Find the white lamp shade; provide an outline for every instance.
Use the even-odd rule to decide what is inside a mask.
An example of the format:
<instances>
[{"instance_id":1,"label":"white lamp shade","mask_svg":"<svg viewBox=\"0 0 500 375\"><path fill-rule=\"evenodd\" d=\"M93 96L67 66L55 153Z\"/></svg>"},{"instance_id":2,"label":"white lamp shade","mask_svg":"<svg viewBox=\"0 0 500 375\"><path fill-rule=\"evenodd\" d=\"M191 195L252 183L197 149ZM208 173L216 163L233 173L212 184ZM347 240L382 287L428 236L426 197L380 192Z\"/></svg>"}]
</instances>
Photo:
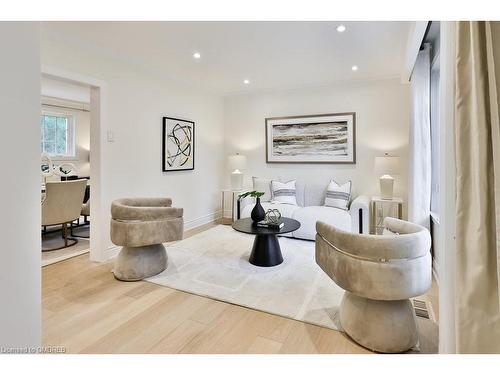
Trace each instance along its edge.
<instances>
[{"instance_id":1,"label":"white lamp shade","mask_svg":"<svg viewBox=\"0 0 500 375\"><path fill-rule=\"evenodd\" d=\"M242 170L246 169L246 164L247 160L245 155L236 154L228 157L228 163L231 171L238 170Z\"/></svg>"},{"instance_id":2,"label":"white lamp shade","mask_svg":"<svg viewBox=\"0 0 500 375\"><path fill-rule=\"evenodd\" d=\"M380 157L375 157L375 171L380 175L391 175L399 173L400 165L400 158L396 156L382 156Z\"/></svg>"}]
</instances>

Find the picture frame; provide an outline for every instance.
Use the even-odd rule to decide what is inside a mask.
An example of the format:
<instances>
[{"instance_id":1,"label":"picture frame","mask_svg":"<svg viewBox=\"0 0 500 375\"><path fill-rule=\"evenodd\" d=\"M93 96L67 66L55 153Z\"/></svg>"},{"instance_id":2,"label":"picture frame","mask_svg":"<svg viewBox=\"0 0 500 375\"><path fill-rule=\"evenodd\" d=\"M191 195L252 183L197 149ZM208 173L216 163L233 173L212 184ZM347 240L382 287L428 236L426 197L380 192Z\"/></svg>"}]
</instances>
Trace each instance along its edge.
<instances>
[{"instance_id":1,"label":"picture frame","mask_svg":"<svg viewBox=\"0 0 500 375\"><path fill-rule=\"evenodd\" d=\"M352 164L356 164L356 112L338 113L265 118L266 163L271 163Z\"/></svg>"},{"instance_id":2,"label":"picture frame","mask_svg":"<svg viewBox=\"0 0 500 375\"><path fill-rule=\"evenodd\" d=\"M162 172L194 170L195 154L195 124L193 121L170 117L163 117L162 136Z\"/></svg>"}]
</instances>

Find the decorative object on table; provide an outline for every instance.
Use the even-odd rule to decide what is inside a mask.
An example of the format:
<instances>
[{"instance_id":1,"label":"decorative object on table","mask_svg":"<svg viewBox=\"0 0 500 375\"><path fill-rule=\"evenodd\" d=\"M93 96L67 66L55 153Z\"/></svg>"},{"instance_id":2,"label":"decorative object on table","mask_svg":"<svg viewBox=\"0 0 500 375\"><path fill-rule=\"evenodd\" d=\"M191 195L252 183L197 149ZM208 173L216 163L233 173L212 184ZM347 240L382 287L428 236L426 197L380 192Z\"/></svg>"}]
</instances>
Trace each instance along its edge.
<instances>
[{"instance_id":1,"label":"decorative object on table","mask_svg":"<svg viewBox=\"0 0 500 375\"><path fill-rule=\"evenodd\" d=\"M266 118L266 163L337 163L356 164L355 133L355 112L346 113L315 115L280 117Z\"/></svg>"},{"instance_id":2,"label":"decorative object on table","mask_svg":"<svg viewBox=\"0 0 500 375\"><path fill-rule=\"evenodd\" d=\"M284 226L284 222L281 218L281 213L276 209L268 209L263 220L257 223L257 226L266 228L279 229L283 228Z\"/></svg>"},{"instance_id":3,"label":"decorative object on table","mask_svg":"<svg viewBox=\"0 0 500 375\"><path fill-rule=\"evenodd\" d=\"M264 220L257 223L256 222L256 226L264 228L274 229L279 230L284 227L284 223L283 220L280 219L277 223L270 222L265 219Z\"/></svg>"},{"instance_id":4,"label":"decorative object on table","mask_svg":"<svg viewBox=\"0 0 500 375\"><path fill-rule=\"evenodd\" d=\"M375 236L347 233L321 221L317 221L316 254L316 262L331 279L345 291L339 313L341 327L355 341L372 351L394 353L409 350L418 343L418 334L414 308L409 298L425 294L432 284L432 260L430 252L431 238L428 230L420 225L392 218L386 218L383 223L387 230L399 235Z\"/></svg>"},{"instance_id":5,"label":"decorative object on table","mask_svg":"<svg viewBox=\"0 0 500 375\"><path fill-rule=\"evenodd\" d=\"M282 218L284 225L281 229L278 228L260 227L254 223L252 219L248 218L234 221L232 228L240 232L256 235L254 241L249 261L251 264L262 267L270 267L278 265L282 263L283 259L279 242L277 238L278 234L290 233L300 228L300 223L296 220L289 218Z\"/></svg>"},{"instance_id":6,"label":"decorative object on table","mask_svg":"<svg viewBox=\"0 0 500 375\"><path fill-rule=\"evenodd\" d=\"M237 191L242 189L243 185L244 175L242 171L246 169L246 156L238 154L228 156L228 163L231 171L231 189Z\"/></svg>"},{"instance_id":7,"label":"decorative object on table","mask_svg":"<svg viewBox=\"0 0 500 375\"><path fill-rule=\"evenodd\" d=\"M265 216L265 220L270 223L277 224L281 218L282 215L278 209L268 209Z\"/></svg>"},{"instance_id":8,"label":"decorative object on table","mask_svg":"<svg viewBox=\"0 0 500 375\"><path fill-rule=\"evenodd\" d=\"M332 178L327 188L324 205L327 206L337 208L344 210L348 210L349 205L351 196L351 188L352 184L350 180L342 185L337 184Z\"/></svg>"},{"instance_id":9,"label":"decorative object on table","mask_svg":"<svg viewBox=\"0 0 500 375\"><path fill-rule=\"evenodd\" d=\"M271 182L272 202L276 202L293 205L297 206L296 193L296 180L292 180L287 182L284 182L273 180Z\"/></svg>"},{"instance_id":10,"label":"decorative object on table","mask_svg":"<svg viewBox=\"0 0 500 375\"><path fill-rule=\"evenodd\" d=\"M256 201L254 207L251 212L251 217L254 223L261 221L265 218L265 212L260 202L260 197L264 195L264 193L262 192L255 191L251 191L239 195L239 198L252 197L256 198Z\"/></svg>"},{"instance_id":11,"label":"decorative object on table","mask_svg":"<svg viewBox=\"0 0 500 375\"><path fill-rule=\"evenodd\" d=\"M169 198L126 198L113 201L111 207L111 223L110 230L111 240L116 246L123 246L116 259L113 272L116 279L126 281L135 281L158 274L167 268L167 255L163 243L182 239L183 233L183 209L171 207L173 201Z\"/></svg>"},{"instance_id":12,"label":"decorative object on table","mask_svg":"<svg viewBox=\"0 0 500 375\"><path fill-rule=\"evenodd\" d=\"M191 121L167 117L163 117L162 148L162 170L166 172L171 171L194 170L194 158L195 138L194 127L195 123Z\"/></svg>"},{"instance_id":13,"label":"decorative object on table","mask_svg":"<svg viewBox=\"0 0 500 375\"><path fill-rule=\"evenodd\" d=\"M384 156L375 157L375 170L380 176L380 190L381 198L390 200L393 196L393 191L394 179L390 174L399 174L400 161L399 157L395 156L390 156L386 152Z\"/></svg>"},{"instance_id":14,"label":"decorative object on table","mask_svg":"<svg viewBox=\"0 0 500 375\"><path fill-rule=\"evenodd\" d=\"M44 183L48 177L52 176L54 172L54 168L53 163L51 157L45 152L41 154L41 174L44 179Z\"/></svg>"},{"instance_id":15,"label":"decorative object on table","mask_svg":"<svg viewBox=\"0 0 500 375\"><path fill-rule=\"evenodd\" d=\"M63 163L59 165L54 167L54 173L62 178L64 177L66 178L70 176L77 176L77 169L75 165L71 163Z\"/></svg>"},{"instance_id":16,"label":"decorative object on table","mask_svg":"<svg viewBox=\"0 0 500 375\"><path fill-rule=\"evenodd\" d=\"M403 198L394 197L390 200L382 198L378 196L373 196L371 199L371 214L372 216L370 221L372 225L371 232L373 234L384 234L385 227L384 224L384 219L387 217L395 217L402 220L403 204Z\"/></svg>"}]
</instances>

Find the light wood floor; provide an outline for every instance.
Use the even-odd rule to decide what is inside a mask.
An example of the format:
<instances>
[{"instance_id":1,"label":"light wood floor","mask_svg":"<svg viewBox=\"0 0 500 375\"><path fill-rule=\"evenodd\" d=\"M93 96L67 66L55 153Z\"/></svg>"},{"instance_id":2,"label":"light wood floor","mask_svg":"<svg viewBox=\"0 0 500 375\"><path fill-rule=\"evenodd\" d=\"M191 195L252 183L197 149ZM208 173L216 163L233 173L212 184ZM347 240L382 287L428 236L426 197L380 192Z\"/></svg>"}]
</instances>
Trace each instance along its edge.
<instances>
[{"instance_id":1,"label":"light wood floor","mask_svg":"<svg viewBox=\"0 0 500 375\"><path fill-rule=\"evenodd\" d=\"M54 263L79 255L89 252L90 248L90 240L85 238L78 238L78 244L62 249L42 252L42 267ZM42 235L42 245L45 247L57 247L62 245L63 241L61 237L62 235L61 231L55 231L55 232ZM49 230L61 229L60 227L54 226L49 228ZM78 230L82 230L79 228L75 228L75 235L78 235ZM85 227L81 228L85 230Z\"/></svg>"},{"instance_id":2,"label":"light wood floor","mask_svg":"<svg viewBox=\"0 0 500 375\"><path fill-rule=\"evenodd\" d=\"M371 353L340 332L187 293L145 282L122 282L115 280L111 272L112 264L92 263L86 254L43 268L43 345L48 346L65 346L67 353ZM419 318L419 328L421 340L421 352L437 352L437 327L430 322L421 323ZM426 297L437 301L437 290L435 286ZM186 234L188 236L212 226L210 225Z\"/></svg>"}]
</instances>

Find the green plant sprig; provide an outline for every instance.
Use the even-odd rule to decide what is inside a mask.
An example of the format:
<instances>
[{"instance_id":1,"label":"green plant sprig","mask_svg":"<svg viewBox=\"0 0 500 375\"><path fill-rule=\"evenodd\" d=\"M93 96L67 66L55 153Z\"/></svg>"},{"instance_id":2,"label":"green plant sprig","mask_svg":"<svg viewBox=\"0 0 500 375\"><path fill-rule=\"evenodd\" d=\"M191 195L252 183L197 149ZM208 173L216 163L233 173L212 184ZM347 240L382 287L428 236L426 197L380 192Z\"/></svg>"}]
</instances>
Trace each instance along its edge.
<instances>
[{"instance_id":1,"label":"green plant sprig","mask_svg":"<svg viewBox=\"0 0 500 375\"><path fill-rule=\"evenodd\" d=\"M263 192L253 191L249 191L238 195L239 198L244 198L248 196L257 198L262 196L266 193Z\"/></svg>"}]
</instances>

